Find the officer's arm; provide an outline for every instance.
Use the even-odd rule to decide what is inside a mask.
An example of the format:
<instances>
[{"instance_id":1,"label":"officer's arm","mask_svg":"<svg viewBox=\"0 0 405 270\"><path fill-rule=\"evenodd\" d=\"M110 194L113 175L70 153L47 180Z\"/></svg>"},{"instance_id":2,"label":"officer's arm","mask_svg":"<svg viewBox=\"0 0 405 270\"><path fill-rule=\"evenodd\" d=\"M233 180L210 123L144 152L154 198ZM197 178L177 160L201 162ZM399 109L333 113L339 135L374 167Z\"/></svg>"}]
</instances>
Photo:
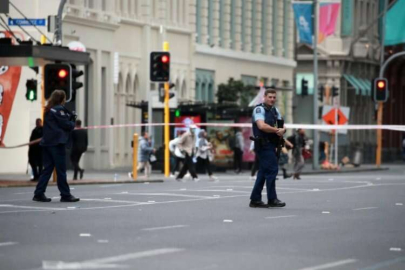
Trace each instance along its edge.
<instances>
[{"instance_id":1,"label":"officer's arm","mask_svg":"<svg viewBox=\"0 0 405 270\"><path fill-rule=\"evenodd\" d=\"M75 127L75 126L74 122L69 120L69 116L62 110L59 110L51 109L51 111L55 117L57 121L58 126L64 130L67 131L72 131Z\"/></svg>"},{"instance_id":2,"label":"officer's arm","mask_svg":"<svg viewBox=\"0 0 405 270\"><path fill-rule=\"evenodd\" d=\"M267 133L277 133L279 129L272 127L264 122L264 120L258 119L256 122L257 125L260 130Z\"/></svg>"}]
</instances>

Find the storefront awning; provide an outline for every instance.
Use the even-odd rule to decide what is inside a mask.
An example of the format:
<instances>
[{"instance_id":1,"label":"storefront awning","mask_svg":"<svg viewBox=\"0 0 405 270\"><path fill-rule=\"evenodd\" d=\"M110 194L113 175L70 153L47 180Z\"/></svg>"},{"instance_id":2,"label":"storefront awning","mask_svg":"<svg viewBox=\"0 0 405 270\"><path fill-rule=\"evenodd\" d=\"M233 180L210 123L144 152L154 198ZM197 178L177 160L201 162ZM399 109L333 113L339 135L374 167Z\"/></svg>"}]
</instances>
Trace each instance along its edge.
<instances>
[{"instance_id":1,"label":"storefront awning","mask_svg":"<svg viewBox=\"0 0 405 270\"><path fill-rule=\"evenodd\" d=\"M356 91L356 95L360 95L366 96L371 95L371 83L369 80L365 79L361 79L351 75L344 74L343 76L353 87Z\"/></svg>"}]
</instances>

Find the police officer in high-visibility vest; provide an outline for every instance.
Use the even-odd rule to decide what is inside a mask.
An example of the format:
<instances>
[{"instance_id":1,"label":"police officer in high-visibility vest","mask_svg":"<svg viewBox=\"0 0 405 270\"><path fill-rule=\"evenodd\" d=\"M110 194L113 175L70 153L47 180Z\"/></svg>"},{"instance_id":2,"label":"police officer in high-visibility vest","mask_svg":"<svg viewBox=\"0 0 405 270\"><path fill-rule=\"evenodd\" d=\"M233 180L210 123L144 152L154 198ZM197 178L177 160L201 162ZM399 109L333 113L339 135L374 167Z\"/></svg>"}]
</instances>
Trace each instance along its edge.
<instances>
[{"instance_id":1,"label":"police officer in high-visibility vest","mask_svg":"<svg viewBox=\"0 0 405 270\"><path fill-rule=\"evenodd\" d=\"M58 190L59 189L61 197L60 202L76 202L80 199L71 195L69 186L67 182L66 171L66 147L71 146L71 133L74 129L76 116L69 111L64 106L66 99L65 91L59 90L55 90L50 97L45 108L44 124L43 131L43 136L41 140L43 164L44 168L40 176L34 195L33 200L40 202L49 202L52 200L44 195L50 178L55 167L56 170Z\"/></svg>"},{"instance_id":2,"label":"police officer in high-visibility vest","mask_svg":"<svg viewBox=\"0 0 405 270\"><path fill-rule=\"evenodd\" d=\"M276 101L276 90L269 89L265 91L263 103L256 106L253 111L252 122L252 126L255 144L255 152L259 159L259 169L254 187L250 199L251 199L249 207L265 208L274 207L284 207L286 204L277 198L275 183L278 172L278 163L276 155L276 147L287 130L284 128L277 128L277 120L281 119L281 115L274 105ZM261 196L265 181L266 183L268 202L267 204L262 201L262 194Z\"/></svg>"}]
</instances>

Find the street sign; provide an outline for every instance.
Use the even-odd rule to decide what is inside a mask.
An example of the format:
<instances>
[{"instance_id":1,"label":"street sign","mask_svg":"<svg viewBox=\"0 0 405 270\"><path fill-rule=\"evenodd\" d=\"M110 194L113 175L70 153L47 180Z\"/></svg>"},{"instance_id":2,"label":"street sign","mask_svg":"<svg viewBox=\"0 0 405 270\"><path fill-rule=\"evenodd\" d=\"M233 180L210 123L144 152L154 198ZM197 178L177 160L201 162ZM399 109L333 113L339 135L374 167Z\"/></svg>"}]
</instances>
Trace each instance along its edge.
<instances>
[{"instance_id":1,"label":"street sign","mask_svg":"<svg viewBox=\"0 0 405 270\"><path fill-rule=\"evenodd\" d=\"M33 26L31 25L40 26L46 26L46 19L13 19L9 18L8 23L9 26Z\"/></svg>"},{"instance_id":2,"label":"street sign","mask_svg":"<svg viewBox=\"0 0 405 270\"><path fill-rule=\"evenodd\" d=\"M336 123L335 118L336 120L336 107L330 106L325 105L324 107L323 105L322 118L322 124L327 125L335 125ZM349 107L338 107L337 112L337 125L347 125L349 121L350 109ZM347 134L347 130L338 130L338 133L345 134Z\"/></svg>"}]
</instances>

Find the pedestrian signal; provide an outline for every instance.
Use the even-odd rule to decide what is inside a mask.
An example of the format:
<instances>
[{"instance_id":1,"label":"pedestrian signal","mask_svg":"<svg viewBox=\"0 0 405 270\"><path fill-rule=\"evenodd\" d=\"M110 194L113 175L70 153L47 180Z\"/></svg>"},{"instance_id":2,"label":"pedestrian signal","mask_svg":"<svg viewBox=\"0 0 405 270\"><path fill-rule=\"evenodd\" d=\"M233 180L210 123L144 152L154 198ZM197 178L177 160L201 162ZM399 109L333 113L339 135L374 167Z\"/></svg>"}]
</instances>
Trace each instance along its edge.
<instances>
[{"instance_id":1,"label":"pedestrian signal","mask_svg":"<svg viewBox=\"0 0 405 270\"><path fill-rule=\"evenodd\" d=\"M37 100L37 81L33 79L29 80L27 80L26 85L26 98L27 100L32 102L36 100Z\"/></svg>"}]
</instances>

